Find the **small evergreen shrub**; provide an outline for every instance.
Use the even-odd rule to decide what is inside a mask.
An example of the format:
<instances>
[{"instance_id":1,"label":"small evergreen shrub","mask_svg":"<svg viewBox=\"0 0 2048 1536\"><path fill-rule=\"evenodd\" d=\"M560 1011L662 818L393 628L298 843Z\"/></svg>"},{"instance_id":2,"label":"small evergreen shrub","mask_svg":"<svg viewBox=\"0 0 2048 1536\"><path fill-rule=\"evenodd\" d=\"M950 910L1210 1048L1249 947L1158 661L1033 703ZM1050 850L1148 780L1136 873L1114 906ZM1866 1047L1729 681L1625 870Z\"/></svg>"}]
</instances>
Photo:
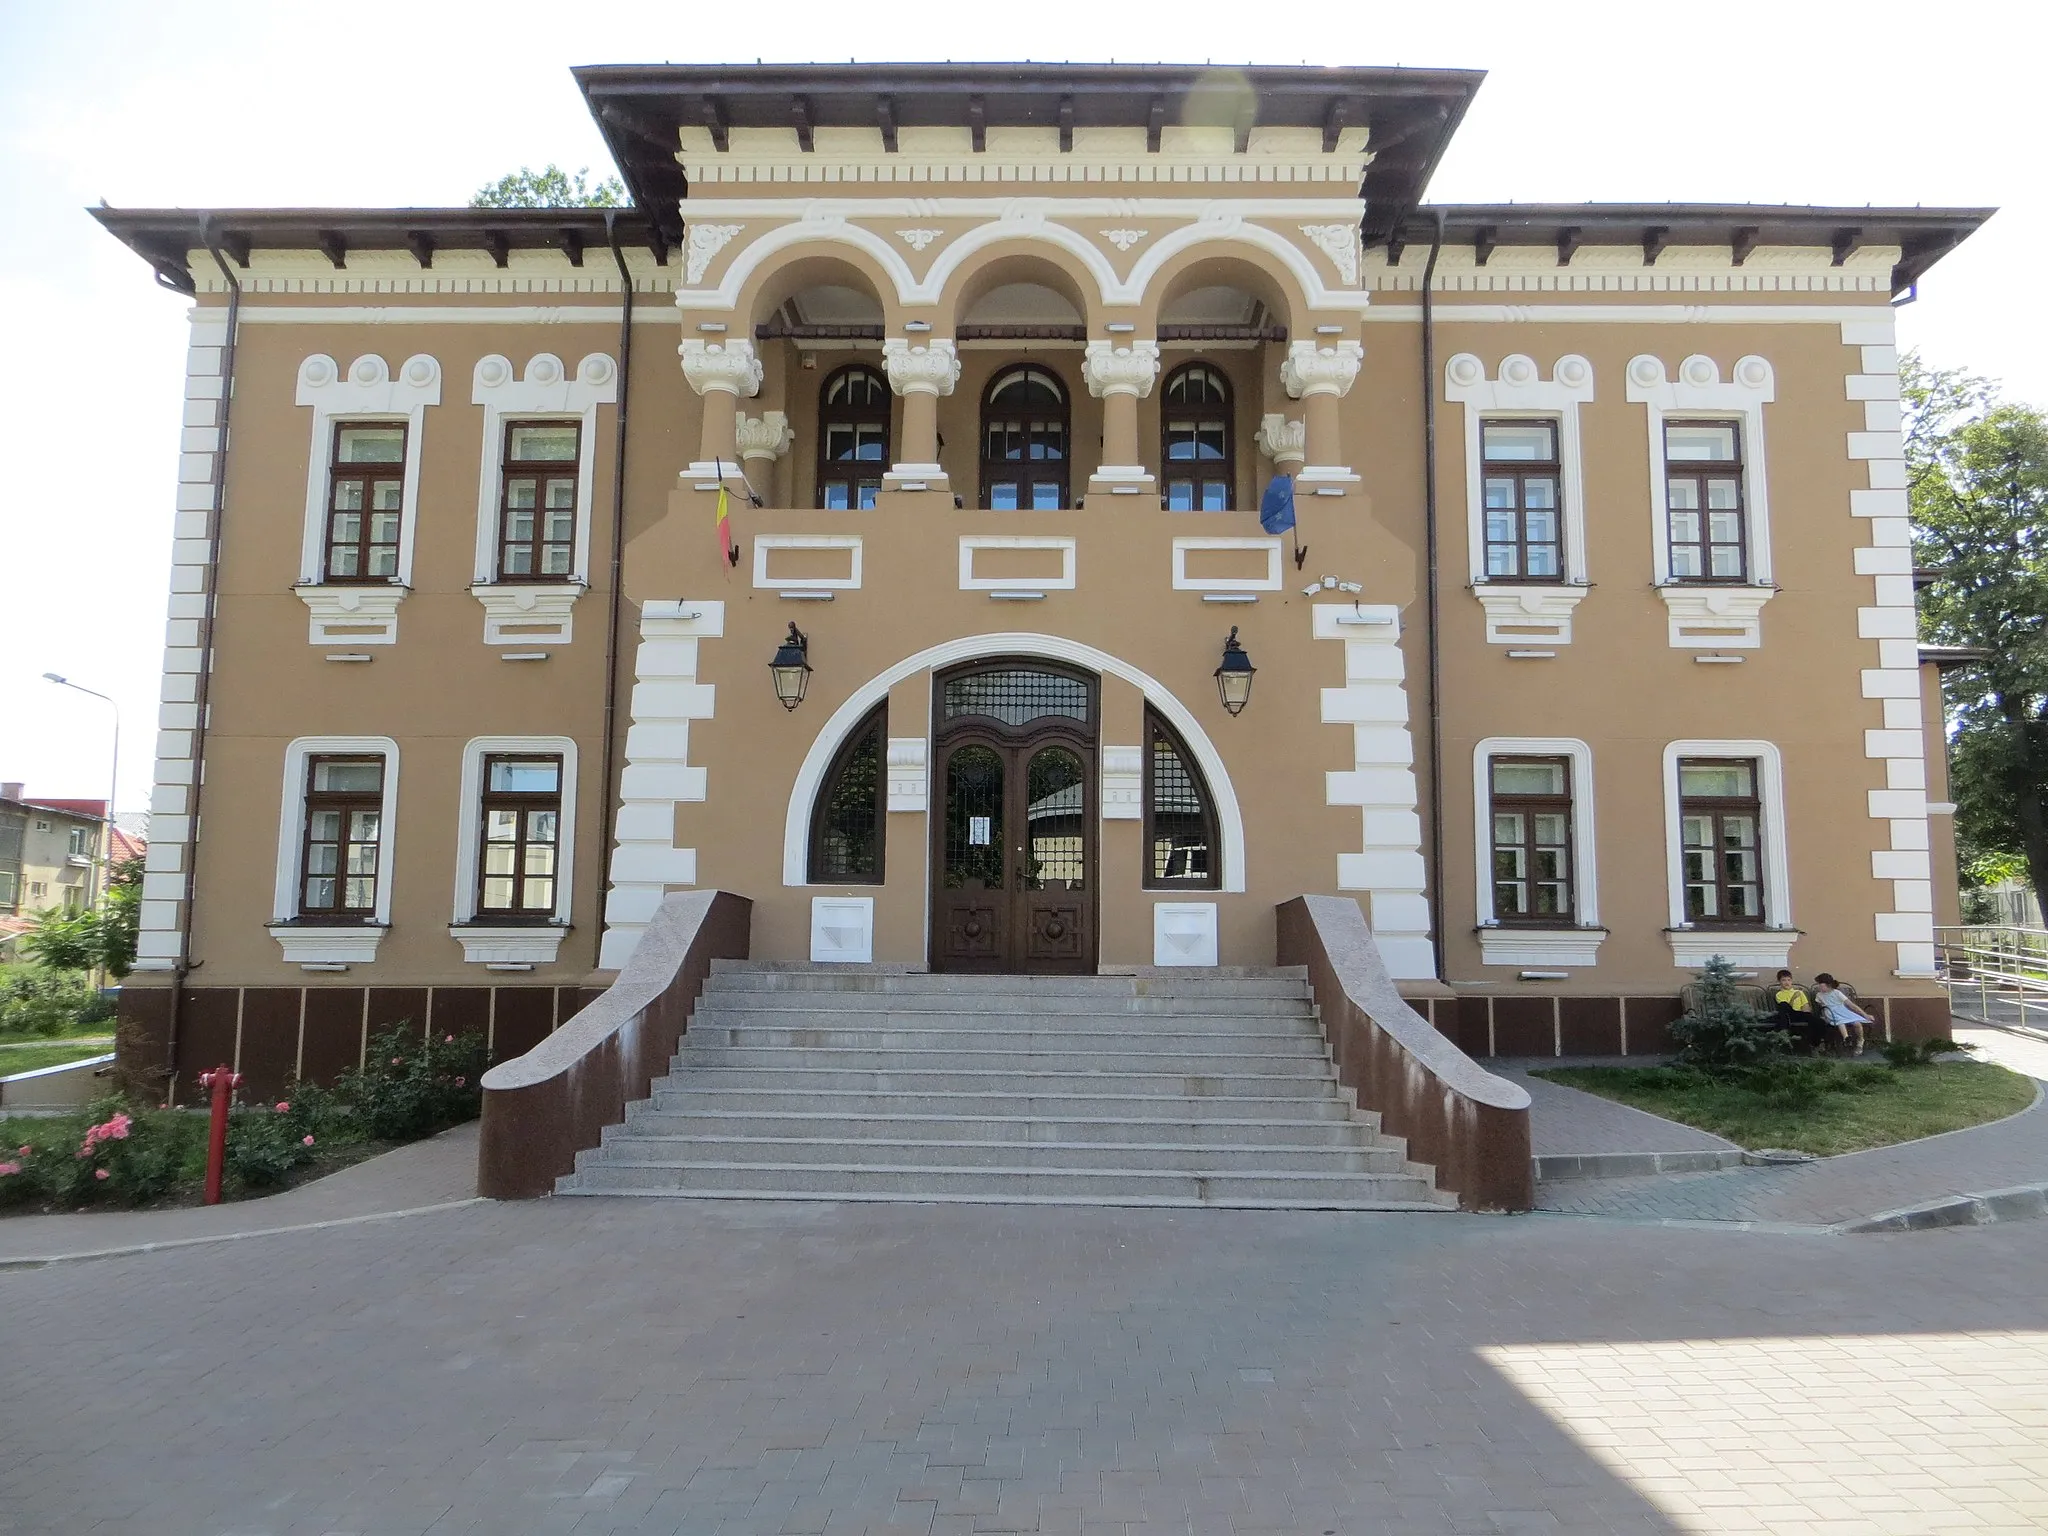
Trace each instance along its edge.
<instances>
[{"instance_id":1,"label":"small evergreen shrub","mask_svg":"<svg viewBox=\"0 0 2048 1536\"><path fill-rule=\"evenodd\" d=\"M1901 1041L1887 1041L1880 1047L1888 1065L1898 1069L1908 1069L1932 1065L1937 1057L1948 1054L1969 1052L1975 1048L1944 1037L1915 1042Z\"/></svg>"},{"instance_id":2,"label":"small evergreen shrub","mask_svg":"<svg viewBox=\"0 0 2048 1536\"><path fill-rule=\"evenodd\" d=\"M1694 1001L1688 1012L1670 1027L1682 1046L1677 1062L1714 1072L1752 1067L1779 1057L1783 1051L1782 1033L1771 1026L1771 1017L1743 1000L1730 962L1718 954L1708 960L1694 989Z\"/></svg>"}]
</instances>

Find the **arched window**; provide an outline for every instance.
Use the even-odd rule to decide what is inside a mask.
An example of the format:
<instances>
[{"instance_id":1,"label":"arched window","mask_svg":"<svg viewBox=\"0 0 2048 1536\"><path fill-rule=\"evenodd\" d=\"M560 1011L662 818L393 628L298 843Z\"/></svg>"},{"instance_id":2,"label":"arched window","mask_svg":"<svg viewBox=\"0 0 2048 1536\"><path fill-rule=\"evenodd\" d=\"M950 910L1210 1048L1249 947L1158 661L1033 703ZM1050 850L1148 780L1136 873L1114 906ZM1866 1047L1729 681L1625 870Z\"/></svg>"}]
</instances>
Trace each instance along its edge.
<instances>
[{"instance_id":1,"label":"arched window","mask_svg":"<svg viewBox=\"0 0 2048 1536\"><path fill-rule=\"evenodd\" d=\"M818 432L817 507L829 509L874 508L890 458L889 442L892 396L885 377L871 367L854 363L829 374L821 390Z\"/></svg>"},{"instance_id":2,"label":"arched window","mask_svg":"<svg viewBox=\"0 0 2048 1536\"><path fill-rule=\"evenodd\" d=\"M1067 391L1051 373L1037 366L1019 365L996 374L985 393L982 414L981 494L983 507L998 510L1066 508L1069 504L1068 438L1069 415Z\"/></svg>"},{"instance_id":3,"label":"arched window","mask_svg":"<svg viewBox=\"0 0 2048 1536\"><path fill-rule=\"evenodd\" d=\"M1198 766L1180 738L1162 718L1148 709L1145 716L1147 739L1144 782L1145 856L1144 887L1155 889L1214 889L1220 881L1220 843L1212 798Z\"/></svg>"},{"instance_id":4,"label":"arched window","mask_svg":"<svg viewBox=\"0 0 2048 1536\"><path fill-rule=\"evenodd\" d=\"M886 703L873 710L848 737L823 780L813 811L807 878L813 884L882 884L886 778Z\"/></svg>"},{"instance_id":5,"label":"arched window","mask_svg":"<svg viewBox=\"0 0 2048 1536\"><path fill-rule=\"evenodd\" d=\"M1235 485L1234 440L1230 389L1222 372L1206 363L1189 363L1173 371L1166 384L1162 407L1162 472L1166 510L1232 511Z\"/></svg>"}]
</instances>

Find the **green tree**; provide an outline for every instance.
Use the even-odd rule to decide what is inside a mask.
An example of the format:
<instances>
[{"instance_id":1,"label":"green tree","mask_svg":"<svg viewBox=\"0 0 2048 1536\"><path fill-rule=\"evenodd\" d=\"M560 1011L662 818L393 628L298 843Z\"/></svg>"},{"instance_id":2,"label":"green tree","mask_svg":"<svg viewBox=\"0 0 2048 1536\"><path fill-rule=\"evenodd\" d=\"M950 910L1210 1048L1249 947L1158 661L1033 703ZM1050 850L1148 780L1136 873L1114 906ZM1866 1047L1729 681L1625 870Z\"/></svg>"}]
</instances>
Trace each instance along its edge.
<instances>
[{"instance_id":1,"label":"green tree","mask_svg":"<svg viewBox=\"0 0 2048 1536\"><path fill-rule=\"evenodd\" d=\"M58 972L106 970L115 980L126 976L132 969L137 941L143 860L135 857L117 862L108 873L108 891L100 908L70 914L53 907L37 914L38 927L22 938L22 947L41 967Z\"/></svg>"},{"instance_id":2,"label":"green tree","mask_svg":"<svg viewBox=\"0 0 2048 1536\"><path fill-rule=\"evenodd\" d=\"M1972 648L1979 655L1947 672L1944 683L1959 856L1966 869L1990 868L1999 856L2023 861L2030 885L2048 901L2048 416L2036 408L2002 400L1994 383L1959 370L1927 368L1910 352L1902 363L1906 450L1916 562L1935 574L1920 600L1922 636L1931 642Z\"/></svg>"},{"instance_id":3,"label":"green tree","mask_svg":"<svg viewBox=\"0 0 2048 1536\"><path fill-rule=\"evenodd\" d=\"M588 183L588 166L571 175L552 162L537 172L527 166L478 190L471 200L471 207L516 208L590 207L623 207L629 202L624 185L615 177L606 177L593 186Z\"/></svg>"}]
</instances>

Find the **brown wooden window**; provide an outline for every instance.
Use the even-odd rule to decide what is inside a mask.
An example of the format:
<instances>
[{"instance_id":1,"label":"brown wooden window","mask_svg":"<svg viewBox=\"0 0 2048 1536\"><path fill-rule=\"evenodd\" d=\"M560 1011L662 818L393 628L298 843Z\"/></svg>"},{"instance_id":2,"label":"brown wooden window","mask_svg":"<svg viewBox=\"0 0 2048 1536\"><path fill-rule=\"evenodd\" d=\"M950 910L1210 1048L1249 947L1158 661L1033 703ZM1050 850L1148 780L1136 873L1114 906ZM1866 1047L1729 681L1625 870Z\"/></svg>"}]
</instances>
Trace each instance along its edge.
<instances>
[{"instance_id":1,"label":"brown wooden window","mask_svg":"<svg viewBox=\"0 0 2048 1536\"><path fill-rule=\"evenodd\" d=\"M314 756L308 760L299 915L365 922L375 916L380 868L380 844L385 763L381 756Z\"/></svg>"},{"instance_id":2,"label":"brown wooden window","mask_svg":"<svg viewBox=\"0 0 2048 1536\"><path fill-rule=\"evenodd\" d=\"M1489 763L1492 834L1494 916L1498 922L1568 925L1575 921L1572 858L1573 801L1570 761L1563 758L1494 758Z\"/></svg>"},{"instance_id":3,"label":"brown wooden window","mask_svg":"<svg viewBox=\"0 0 2048 1536\"><path fill-rule=\"evenodd\" d=\"M1067 391L1049 371L1036 366L1020 365L999 372L989 385L983 402L981 478L982 506L993 510L1057 509L1069 506L1069 411Z\"/></svg>"},{"instance_id":4,"label":"brown wooden window","mask_svg":"<svg viewBox=\"0 0 2048 1536\"><path fill-rule=\"evenodd\" d=\"M560 581L573 579L578 507L581 422L572 421L506 423L499 534L498 580L503 581Z\"/></svg>"},{"instance_id":5,"label":"brown wooden window","mask_svg":"<svg viewBox=\"0 0 2048 1536\"><path fill-rule=\"evenodd\" d=\"M1156 889L1214 889L1220 883L1220 847L1213 800L1199 769L1180 737L1158 715L1146 712L1146 751L1143 787L1146 851L1144 887Z\"/></svg>"},{"instance_id":6,"label":"brown wooden window","mask_svg":"<svg viewBox=\"0 0 2048 1536\"><path fill-rule=\"evenodd\" d=\"M1167 380L1162 403L1162 473L1166 509L1173 511L1226 511L1234 508L1235 475L1233 418L1229 385L1221 371L1205 363L1189 363L1175 370Z\"/></svg>"},{"instance_id":7,"label":"brown wooden window","mask_svg":"<svg viewBox=\"0 0 2048 1536\"><path fill-rule=\"evenodd\" d=\"M1739 424L1731 421L1666 421L1664 429L1670 578L1676 581L1745 581L1747 572L1742 453Z\"/></svg>"},{"instance_id":8,"label":"brown wooden window","mask_svg":"<svg viewBox=\"0 0 2048 1536\"><path fill-rule=\"evenodd\" d=\"M1489 580L1556 582L1564 579L1563 537L1560 504L1561 481L1557 423L1547 420L1486 420L1481 423L1486 572Z\"/></svg>"},{"instance_id":9,"label":"brown wooden window","mask_svg":"<svg viewBox=\"0 0 2048 1536\"><path fill-rule=\"evenodd\" d=\"M321 578L328 583L383 583L397 580L400 547L407 427L401 423L382 424L341 424L336 427L329 476L329 492Z\"/></svg>"},{"instance_id":10,"label":"brown wooden window","mask_svg":"<svg viewBox=\"0 0 2048 1536\"><path fill-rule=\"evenodd\" d=\"M823 884L879 884L883 882L886 774L886 705L878 706L851 734L825 777L814 808L809 853L809 882Z\"/></svg>"},{"instance_id":11,"label":"brown wooden window","mask_svg":"<svg viewBox=\"0 0 2048 1536\"><path fill-rule=\"evenodd\" d=\"M890 459L891 390L885 378L870 366L855 364L838 369L826 379L820 393L816 506L827 509L871 509L875 506Z\"/></svg>"},{"instance_id":12,"label":"brown wooden window","mask_svg":"<svg viewBox=\"0 0 2048 1536\"><path fill-rule=\"evenodd\" d=\"M1752 760L1687 759L1678 764L1686 921L1710 925L1762 924L1765 920L1763 871L1762 810L1757 791L1757 764Z\"/></svg>"},{"instance_id":13,"label":"brown wooden window","mask_svg":"<svg viewBox=\"0 0 2048 1536\"><path fill-rule=\"evenodd\" d=\"M556 906L561 814L562 758L554 755L505 755L486 755L481 800L481 830L477 911L480 917L545 920L553 917Z\"/></svg>"}]
</instances>

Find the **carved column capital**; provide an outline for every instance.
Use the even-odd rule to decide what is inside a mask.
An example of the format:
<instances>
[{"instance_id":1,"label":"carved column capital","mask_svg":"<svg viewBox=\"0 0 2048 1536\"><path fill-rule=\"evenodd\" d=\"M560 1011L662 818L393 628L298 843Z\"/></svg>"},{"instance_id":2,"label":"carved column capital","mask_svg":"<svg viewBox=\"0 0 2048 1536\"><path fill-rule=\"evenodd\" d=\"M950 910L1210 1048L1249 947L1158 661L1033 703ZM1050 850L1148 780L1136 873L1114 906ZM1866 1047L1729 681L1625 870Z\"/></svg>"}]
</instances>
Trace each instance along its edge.
<instances>
[{"instance_id":1,"label":"carved column capital","mask_svg":"<svg viewBox=\"0 0 2048 1536\"><path fill-rule=\"evenodd\" d=\"M1303 420L1291 420L1279 412L1263 416L1258 436L1259 446L1279 465L1301 465L1306 460L1306 426Z\"/></svg>"},{"instance_id":2,"label":"carved column capital","mask_svg":"<svg viewBox=\"0 0 2048 1536\"><path fill-rule=\"evenodd\" d=\"M906 338L893 337L884 340L883 361L893 392L898 395L920 394L951 396L962 370L954 341L948 338L928 337L914 344Z\"/></svg>"},{"instance_id":3,"label":"carved column capital","mask_svg":"<svg viewBox=\"0 0 2048 1536\"><path fill-rule=\"evenodd\" d=\"M1362 343L1355 340L1344 340L1322 345L1306 339L1290 343L1281 371L1281 380L1289 396L1295 398L1325 394L1341 397L1347 394L1360 370L1363 354Z\"/></svg>"},{"instance_id":4,"label":"carved column capital","mask_svg":"<svg viewBox=\"0 0 2048 1536\"><path fill-rule=\"evenodd\" d=\"M1119 343L1107 339L1087 342L1082 368L1083 378L1092 395L1098 398L1122 394L1144 399L1149 396L1159 371L1160 349L1156 340L1132 340Z\"/></svg>"},{"instance_id":5,"label":"carved column capital","mask_svg":"<svg viewBox=\"0 0 2048 1536\"><path fill-rule=\"evenodd\" d=\"M735 448L743 460L773 460L783 455L793 443L794 435L784 412L768 411L756 419L740 414L735 421Z\"/></svg>"},{"instance_id":6,"label":"carved column capital","mask_svg":"<svg viewBox=\"0 0 2048 1536\"><path fill-rule=\"evenodd\" d=\"M694 391L701 395L717 392L735 396L752 396L758 392L763 378L762 365L751 340L735 338L717 341L693 338L680 343L679 352L686 379Z\"/></svg>"}]
</instances>

